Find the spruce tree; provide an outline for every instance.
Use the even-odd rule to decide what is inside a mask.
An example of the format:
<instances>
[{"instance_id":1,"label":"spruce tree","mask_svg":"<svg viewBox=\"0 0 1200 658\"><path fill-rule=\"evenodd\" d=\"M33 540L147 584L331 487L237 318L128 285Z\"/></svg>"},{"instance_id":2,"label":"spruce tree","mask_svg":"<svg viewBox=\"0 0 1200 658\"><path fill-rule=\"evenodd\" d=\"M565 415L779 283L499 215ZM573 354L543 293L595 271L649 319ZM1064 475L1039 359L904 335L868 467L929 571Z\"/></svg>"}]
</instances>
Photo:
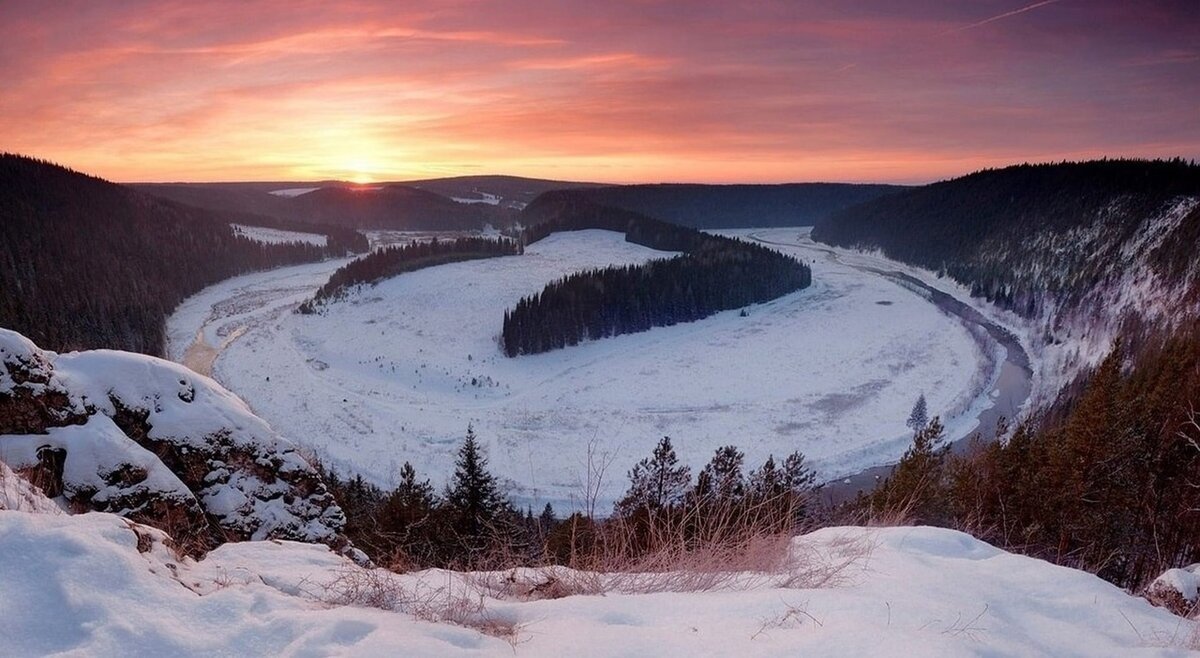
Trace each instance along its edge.
<instances>
[{"instance_id":1,"label":"spruce tree","mask_svg":"<svg viewBox=\"0 0 1200 658\"><path fill-rule=\"evenodd\" d=\"M916 401L905 424L915 433L920 431L928 425L928 412L926 398L922 392Z\"/></svg>"},{"instance_id":2,"label":"spruce tree","mask_svg":"<svg viewBox=\"0 0 1200 658\"><path fill-rule=\"evenodd\" d=\"M500 492L496 478L486 470L487 461L482 452L472 426L469 425L465 439L456 462L456 469L444 495L446 505L453 519L453 527L468 552L477 551L496 527L503 514L509 510L508 502Z\"/></svg>"}]
</instances>

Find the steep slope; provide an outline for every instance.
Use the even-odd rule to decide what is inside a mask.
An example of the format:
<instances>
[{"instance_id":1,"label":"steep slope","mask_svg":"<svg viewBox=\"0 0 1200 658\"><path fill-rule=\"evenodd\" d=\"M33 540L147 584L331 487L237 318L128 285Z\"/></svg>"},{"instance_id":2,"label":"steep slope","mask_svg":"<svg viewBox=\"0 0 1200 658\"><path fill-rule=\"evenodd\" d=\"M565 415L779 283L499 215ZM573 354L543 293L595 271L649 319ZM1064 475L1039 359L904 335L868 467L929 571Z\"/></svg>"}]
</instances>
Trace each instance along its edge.
<instances>
[{"instance_id":1,"label":"steep slope","mask_svg":"<svg viewBox=\"0 0 1200 658\"><path fill-rule=\"evenodd\" d=\"M318 475L290 444L249 411L243 402L211 380L176 364L150 357L106 350L60 354L43 351L17 333L0 328L0 460L25 475L51 497L60 497L74 509L114 512L144 523L168 528L199 550L226 540L280 538L336 543L345 518Z\"/></svg>"},{"instance_id":2,"label":"steep slope","mask_svg":"<svg viewBox=\"0 0 1200 658\"><path fill-rule=\"evenodd\" d=\"M808 226L825 220L830 214L853 205L902 190L907 188L889 185L826 183L796 183L775 185L732 185L664 184L611 186L582 190L577 192L598 203L641 213L663 220L695 228L726 228L792 226Z\"/></svg>"},{"instance_id":3,"label":"steep slope","mask_svg":"<svg viewBox=\"0 0 1200 658\"><path fill-rule=\"evenodd\" d=\"M158 354L163 351L163 319L182 299L207 285L236 274L280 265L319 260L333 249L300 244L266 245L235 235L225 216L159 199L48 163L5 153L0 156L0 326L20 331L50 349L115 348Z\"/></svg>"},{"instance_id":4,"label":"steep slope","mask_svg":"<svg viewBox=\"0 0 1200 658\"><path fill-rule=\"evenodd\" d=\"M321 547L284 542L226 544L198 562L172 555L162 534L107 514L67 517L0 511L0 630L6 656L21 657L64 653L94 656L160 655L551 656L705 655L1180 656L1195 642L1195 626L1087 574L1007 553L954 531L926 528L831 528L797 539L793 549L816 574L836 571L838 578L821 586L803 581L780 585L760 574L746 574L742 587L688 592L685 587L650 594L616 589L603 596L525 597L480 583L503 582L512 586L547 575L521 570L494 575L431 571L403 575L359 568ZM648 575L664 582L688 582L688 573ZM579 574L581 582L604 583L604 574Z\"/></svg>"},{"instance_id":5,"label":"steep slope","mask_svg":"<svg viewBox=\"0 0 1200 658\"><path fill-rule=\"evenodd\" d=\"M1163 328L1200 310L1200 261L1194 257L1200 247L1200 167L1181 161L1118 160L1046 165L1025 165L986 171L884 197L839 212L813 230L814 239L838 246L880 250L888 257L943 273L985 298L1026 318L1045 342L1043 369L1048 395L1104 355L1122 329L1135 338L1149 326Z\"/></svg>"}]
</instances>

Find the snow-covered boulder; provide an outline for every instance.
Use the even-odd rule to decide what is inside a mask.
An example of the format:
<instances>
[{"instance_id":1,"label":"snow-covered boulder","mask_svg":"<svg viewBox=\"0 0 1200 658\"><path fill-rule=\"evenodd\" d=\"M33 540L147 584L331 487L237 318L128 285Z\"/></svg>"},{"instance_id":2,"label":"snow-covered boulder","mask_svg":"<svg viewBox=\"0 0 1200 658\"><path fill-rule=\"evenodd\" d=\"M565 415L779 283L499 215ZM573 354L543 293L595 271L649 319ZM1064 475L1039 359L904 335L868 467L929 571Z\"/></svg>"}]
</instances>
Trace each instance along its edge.
<instances>
[{"instance_id":1,"label":"snow-covered boulder","mask_svg":"<svg viewBox=\"0 0 1200 658\"><path fill-rule=\"evenodd\" d=\"M1182 616L1196 616L1200 611L1200 563L1183 568L1176 568L1167 570L1152 582L1146 589L1144 596L1151 602Z\"/></svg>"},{"instance_id":2,"label":"snow-covered boulder","mask_svg":"<svg viewBox=\"0 0 1200 658\"><path fill-rule=\"evenodd\" d=\"M184 532L202 548L229 539L289 539L337 544L345 518L315 470L302 458L295 446L277 434L238 398L212 380L175 363L136 354L105 350L59 354L41 350L20 334L0 328L0 459L41 487L50 497L62 496L74 509L112 512L171 531L179 540Z\"/></svg>"}]
</instances>

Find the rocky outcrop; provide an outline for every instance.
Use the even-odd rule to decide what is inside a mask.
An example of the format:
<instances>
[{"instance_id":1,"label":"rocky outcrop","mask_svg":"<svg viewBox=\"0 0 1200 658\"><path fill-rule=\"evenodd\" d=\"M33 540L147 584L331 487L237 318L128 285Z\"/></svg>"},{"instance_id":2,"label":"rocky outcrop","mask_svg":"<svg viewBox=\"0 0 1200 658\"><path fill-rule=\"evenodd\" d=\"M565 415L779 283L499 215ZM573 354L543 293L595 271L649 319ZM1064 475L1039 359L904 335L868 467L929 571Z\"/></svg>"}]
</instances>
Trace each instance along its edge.
<instances>
[{"instance_id":1,"label":"rocky outcrop","mask_svg":"<svg viewBox=\"0 0 1200 658\"><path fill-rule=\"evenodd\" d=\"M1169 569L1153 581L1146 589L1143 596L1156 606L1165 608L1178 615L1188 617L1196 617L1200 611L1200 564L1194 564L1184 568Z\"/></svg>"},{"instance_id":2,"label":"rocky outcrop","mask_svg":"<svg viewBox=\"0 0 1200 658\"><path fill-rule=\"evenodd\" d=\"M51 497L58 497L72 509L112 512L169 531L179 543L198 552L227 540L287 539L340 545L345 518L318 474L293 446L250 412L242 401L213 381L174 363L136 354L103 350L63 354L43 351L15 332L0 329L0 458Z\"/></svg>"}]
</instances>

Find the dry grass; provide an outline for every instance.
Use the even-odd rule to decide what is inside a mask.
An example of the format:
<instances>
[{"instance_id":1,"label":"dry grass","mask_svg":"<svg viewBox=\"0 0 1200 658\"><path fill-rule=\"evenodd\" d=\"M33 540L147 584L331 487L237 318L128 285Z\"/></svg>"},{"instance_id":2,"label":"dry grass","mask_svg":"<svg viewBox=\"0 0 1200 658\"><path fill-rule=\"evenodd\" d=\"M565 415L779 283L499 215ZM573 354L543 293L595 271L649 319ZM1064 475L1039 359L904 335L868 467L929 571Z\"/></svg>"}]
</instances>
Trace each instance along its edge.
<instances>
[{"instance_id":1,"label":"dry grass","mask_svg":"<svg viewBox=\"0 0 1200 658\"><path fill-rule=\"evenodd\" d=\"M837 586L844 581L851 567L864 562L874 546L859 537L842 545L816 547L794 539L792 519L796 518L795 508L773 501L769 504L749 505L697 506L689 510L642 514L631 518L614 518L598 523L582 521L587 526L570 532L570 558L565 566L497 570L472 574L473 584L495 597L524 600L613 593L633 594L755 589L764 587L821 588Z\"/></svg>"},{"instance_id":2,"label":"dry grass","mask_svg":"<svg viewBox=\"0 0 1200 658\"><path fill-rule=\"evenodd\" d=\"M814 624L818 626L823 626L822 622L807 611L807 602L797 605L785 604L785 609L780 613L774 616L761 619L761 627L749 639L754 640L765 635L772 630L799 628L807 624Z\"/></svg>"},{"instance_id":3,"label":"dry grass","mask_svg":"<svg viewBox=\"0 0 1200 658\"><path fill-rule=\"evenodd\" d=\"M484 634L503 639L513 644L517 642L521 625L492 616L485 607L483 594L465 585L455 586L454 578L447 578L445 585L433 586L422 580L415 580L410 584L402 583L395 574L385 569L370 569L348 566L338 572L335 578L319 588L317 597L331 605L367 607L402 613L427 622L452 624L476 630Z\"/></svg>"}]
</instances>

